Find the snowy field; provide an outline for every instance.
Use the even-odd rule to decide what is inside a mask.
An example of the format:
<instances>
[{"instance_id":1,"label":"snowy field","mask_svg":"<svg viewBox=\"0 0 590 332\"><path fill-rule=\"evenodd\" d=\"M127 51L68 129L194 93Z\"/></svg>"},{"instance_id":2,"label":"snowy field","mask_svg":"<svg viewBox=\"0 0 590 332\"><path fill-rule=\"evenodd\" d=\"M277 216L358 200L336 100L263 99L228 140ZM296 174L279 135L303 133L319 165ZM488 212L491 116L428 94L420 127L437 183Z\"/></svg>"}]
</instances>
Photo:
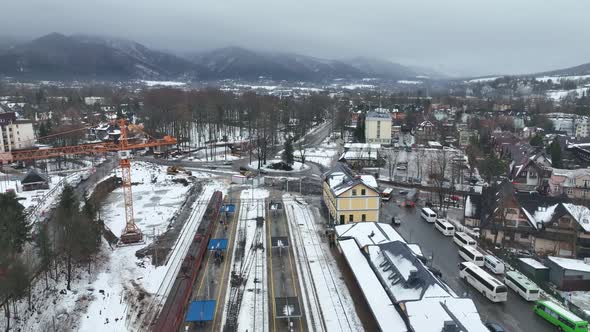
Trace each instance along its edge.
<instances>
[{"instance_id":1,"label":"snowy field","mask_svg":"<svg viewBox=\"0 0 590 332\"><path fill-rule=\"evenodd\" d=\"M338 146L335 142L331 142L329 137L323 141L319 147L307 148L304 150L305 160L319 164L325 167L331 167L331 166L339 152ZM300 158L301 155L299 150L295 150L294 153L295 158Z\"/></svg>"},{"instance_id":2,"label":"snowy field","mask_svg":"<svg viewBox=\"0 0 590 332\"><path fill-rule=\"evenodd\" d=\"M149 87L176 87L185 86L186 84L185 82L171 81L160 81L144 80L139 81Z\"/></svg>"},{"instance_id":3,"label":"snowy field","mask_svg":"<svg viewBox=\"0 0 590 332\"><path fill-rule=\"evenodd\" d=\"M580 88L569 90L548 90L546 93L547 97L555 101L559 101L563 99L568 97L577 98L581 98L585 92L587 94L590 89L586 87L578 87Z\"/></svg>"},{"instance_id":4,"label":"snowy field","mask_svg":"<svg viewBox=\"0 0 590 332\"><path fill-rule=\"evenodd\" d=\"M192 161L231 161L240 159L239 157L231 155L231 150L227 147L216 147L212 149L208 147L207 151L201 150L191 153L186 159Z\"/></svg>"},{"instance_id":5,"label":"snowy field","mask_svg":"<svg viewBox=\"0 0 590 332\"><path fill-rule=\"evenodd\" d=\"M222 189L226 186L222 182L209 181L194 204L193 212L183 227L166 265L157 267L152 265L149 257L138 259L135 255L136 251L150 244L156 235L165 231L171 218L182 204L190 187L173 183L165 168L148 163L134 162L132 166L132 172L135 214L137 223L144 233L145 243L140 245L110 248L104 240L98 257L91 266L90 274L87 266L76 268L73 275L71 292L65 290L65 278L62 274L58 283L51 279L48 290L45 290L45 278L37 278L33 288L33 302L36 310L25 312L26 318L17 325L23 331L52 331L54 323L56 331L133 331L138 330L144 316L154 315L164 301L175 278L190 242L206 208L206 203L214 191ZM110 193L101 209L101 217L109 228L118 236L125 225L124 206L121 187ZM27 304L25 298L18 303L20 313L24 313Z\"/></svg>"},{"instance_id":6,"label":"snowy field","mask_svg":"<svg viewBox=\"0 0 590 332\"><path fill-rule=\"evenodd\" d=\"M548 76L536 77L534 78L538 81L546 82L550 80L553 82L559 82L562 80L569 80L576 81L581 80L590 79L590 75L573 75L571 76Z\"/></svg>"},{"instance_id":7,"label":"snowy field","mask_svg":"<svg viewBox=\"0 0 590 332\"><path fill-rule=\"evenodd\" d=\"M227 292L222 320L226 325L231 317L237 318L237 331L268 331L269 325L268 311L269 307L268 299L266 251L255 248L260 244L265 245L266 239L265 225L257 226L257 217L265 217L265 200L269 194L267 190L259 189L241 191L240 212L238 222L238 228L231 260L232 271L241 275L244 279L244 283L239 287L233 287ZM243 253L239 253L239 244L242 240L244 244ZM239 312L233 311L231 307L235 307Z\"/></svg>"},{"instance_id":8,"label":"snowy field","mask_svg":"<svg viewBox=\"0 0 590 332\"><path fill-rule=\"evenodd\" d=\"M291 171L275 170L270 168L270 164L271 165L282 161L279 158L274 160L267 160L267 163L262 165L261 168L262 169L268 172L297 172L306 170L310 168L310 166L303 164L299 162L295 162L292 166L293 170ZM248 166L252 169L258 169L258 160L251 162Z\"/></svg>"},{"instance_id":9,"label":"snowy field","mask_svg":"<svg viewBox=\"0 0 590 332\"><path fill-rule=\"evenodd\" d=\"M308 316L307 322L309 331L362 331L363 327L356 313L354 303L335 261L330 255L327 243L323 242L320 236L322 229L316 222L310 206L304 203L303 197L284 194L283 199L287 215L290 237L296 257L297 272L300 277L300 286L303 291L301 295L305 311Z\"/></svg>"}]
</instances>

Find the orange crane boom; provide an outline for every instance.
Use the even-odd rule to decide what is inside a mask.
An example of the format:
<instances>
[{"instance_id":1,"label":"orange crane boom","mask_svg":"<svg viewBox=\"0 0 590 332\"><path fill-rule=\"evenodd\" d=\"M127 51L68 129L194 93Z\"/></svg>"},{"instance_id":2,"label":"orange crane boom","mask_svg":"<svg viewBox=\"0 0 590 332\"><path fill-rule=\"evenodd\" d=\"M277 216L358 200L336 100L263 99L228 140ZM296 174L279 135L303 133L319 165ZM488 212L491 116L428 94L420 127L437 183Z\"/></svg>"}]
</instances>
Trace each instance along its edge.
<instances>
[{"instance_id":1,"label":"orange crane boom","mask_svg":"<svg viewBox=\"0 0 590 332\"><path fill-rule=\"evenodd\" d=\"M140 230L134 222L133 202L131 184L131 172L129 156L132 149L137 149L160 146L173 145L178 142L174 137L166 136L162 139L152 139L142 143L129 143L127 132L127 122L123 118L117 121L121 132L118 142L110 142L59 147L46 149L37 149L12 151L8 153L0 154L0 162L6 162L45 159L74 154L99 154L109 152L117 152L119 157L119 164L122 170L122 185L124 194L126 225L120 238L121 242L127 244L139 242L143 240L143 236Z\"/></svg>"}]
</instances>

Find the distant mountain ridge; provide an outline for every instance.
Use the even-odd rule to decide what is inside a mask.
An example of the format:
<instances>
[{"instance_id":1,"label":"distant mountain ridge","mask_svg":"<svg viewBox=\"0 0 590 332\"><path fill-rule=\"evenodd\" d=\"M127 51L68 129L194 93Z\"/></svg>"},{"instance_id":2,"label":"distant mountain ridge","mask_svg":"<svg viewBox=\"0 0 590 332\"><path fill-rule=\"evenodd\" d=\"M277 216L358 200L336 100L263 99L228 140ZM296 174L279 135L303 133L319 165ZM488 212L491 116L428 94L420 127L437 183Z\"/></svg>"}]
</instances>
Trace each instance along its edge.
<instances>
[{"instance_id":1,"label":"distant mountain ridge","mask_svg":"<svg viewBox=\"0 0 590 332\"><path fill-rule=\"evenodd\" d=\"M587 63L583 64L571 67L544 72L533 75L535 76L565 76L586 75L590 75L590 63Z\"/></svg>"},{"instance_id":2,"label":"distant mountain ridge","mask_svg":"<svg viewBox=\"0 0 590 332\"><path fill-rule=\"evenodd\" d=\"M291 53L279 53L259 52L237 47L228 47L200 53L189 57L182 57L151 49L141 44L129 40L83 35L66 36L58 33L52 33L28 42L0 48L0 76L35 79L114 79L119 80L142 79L156 79L211 80L230 79L255 80L262 76L268 79L294 81L324 81L338 78L357 79L372 77L395 80L400 79L412 79L419 75L423 75L423 71L382 60L363 58L357 58L350 60L338 60L324 59Z\"/></svg>"}]
</instances>

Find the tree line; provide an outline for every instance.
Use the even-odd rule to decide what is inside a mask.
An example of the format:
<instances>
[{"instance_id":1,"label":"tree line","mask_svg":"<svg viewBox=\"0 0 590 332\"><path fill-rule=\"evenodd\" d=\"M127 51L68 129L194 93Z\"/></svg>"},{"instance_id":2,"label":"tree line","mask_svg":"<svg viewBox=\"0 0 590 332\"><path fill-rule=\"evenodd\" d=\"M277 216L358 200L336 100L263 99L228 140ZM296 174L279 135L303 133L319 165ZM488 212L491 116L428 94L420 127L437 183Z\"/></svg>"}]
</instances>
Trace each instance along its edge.
<instances>
[{"instance_id":1,"label":"tree line","mask_svg":"<svg viewBox=\"0 0 590 332\"><path fill-rule=\"evenodd\" d=\"M35 276L39 282L44 281L44 291L50 290L50 279L54 281L52 285L58 284L61 274L65 275L66 289L71 291L71 282L74 276L74 268L86 265L89 274L93 256L100 250L102 222L97 219L95 207L88 201L82 207L80 202L71 186L65 186L62 193L55 215L55 223L44 222L35 225L29 224L24 207L20 204L15 193L6 193L0 194L0 206L3 212L0 216L0 252L4 253L0 257L0 305L3 309L5 320L5 330L10 331L11 317L19 317L17 301L24 297L28 297L28 305L27 310L35 310L34 305L31 301L31 290Z\"/></svg>"}]
</instances>

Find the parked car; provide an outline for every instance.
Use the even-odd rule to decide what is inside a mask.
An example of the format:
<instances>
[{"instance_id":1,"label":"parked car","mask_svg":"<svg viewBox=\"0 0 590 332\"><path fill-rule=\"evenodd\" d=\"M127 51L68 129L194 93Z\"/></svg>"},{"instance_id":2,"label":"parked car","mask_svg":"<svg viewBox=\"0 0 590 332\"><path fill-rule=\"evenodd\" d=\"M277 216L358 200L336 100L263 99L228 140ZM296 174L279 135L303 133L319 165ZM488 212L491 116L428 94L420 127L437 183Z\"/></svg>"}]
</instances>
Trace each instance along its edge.
<instances>
[{"instance_id":1,"label":"parked car","mask_svg":"<svg viewBox=\"0 0 590 332\"><path fill-rule=\"evenodd\" d=\"M399 170L407 170L407 166L401 165L399 166L397 166L396 169Z\"/></svg>"},{"instance_id":2,"label":"parked car","mask_svg":"<svg viewBox=\"0 0 590 332\"><path fill-rule=\"evenodd\" d=\"M485 325L488 329L489 331L494 332L506 332L506 331L500 324L492 322L486 322Z\"/></svg>"}]
</instances>

